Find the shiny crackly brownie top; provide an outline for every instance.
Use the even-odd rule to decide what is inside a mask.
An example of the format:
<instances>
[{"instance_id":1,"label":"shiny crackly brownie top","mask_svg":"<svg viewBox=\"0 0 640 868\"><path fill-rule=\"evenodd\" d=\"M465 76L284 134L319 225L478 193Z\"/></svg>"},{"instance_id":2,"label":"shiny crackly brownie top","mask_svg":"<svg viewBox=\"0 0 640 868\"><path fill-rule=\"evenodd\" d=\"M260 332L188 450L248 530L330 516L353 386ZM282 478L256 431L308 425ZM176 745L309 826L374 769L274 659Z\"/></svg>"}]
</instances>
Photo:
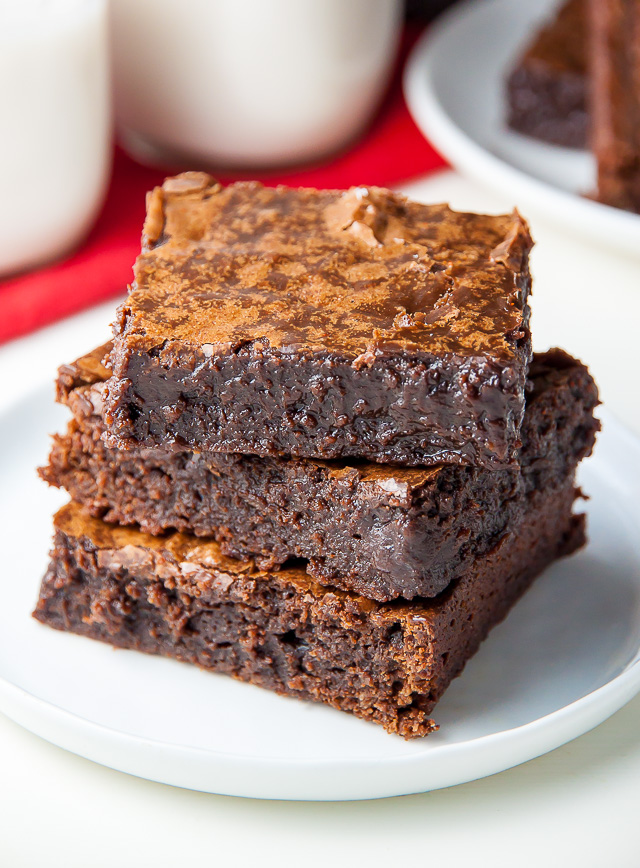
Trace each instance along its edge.
<instances>
[{"instance_id":1,"label":"shiny crackly brownie top","mask_svg":"<svg viewBox=\"0 0 640 868\"><path fill-rule=\"evenodd\" d=\"M511 358L526 326L527 258L532 243L525 223L519 215L489 216L454 212L444 205L422 205L378 187L356 187L346 191L321 191L312 189L266 188L254 181L222 187L204 173L191 172L169 179L148 196L142 253L135 264L135 281L121 310L120 325L130 347L145 351L169 340L204 346L206 355L230 352L250 342L285 351L330 352L366 364L380 352L417 351Z\"/></svg>"}]
</instances>

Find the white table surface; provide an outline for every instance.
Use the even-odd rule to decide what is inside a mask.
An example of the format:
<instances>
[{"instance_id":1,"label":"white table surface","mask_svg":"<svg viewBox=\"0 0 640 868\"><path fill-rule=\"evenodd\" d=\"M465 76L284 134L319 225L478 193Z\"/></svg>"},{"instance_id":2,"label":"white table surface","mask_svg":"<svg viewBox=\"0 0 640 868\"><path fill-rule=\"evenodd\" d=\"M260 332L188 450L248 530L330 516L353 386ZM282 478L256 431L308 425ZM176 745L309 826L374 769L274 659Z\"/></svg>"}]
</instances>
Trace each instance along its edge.
<instances>
[{"instance_id":1,"label":"white table surface","mask_svg":"<svg viewBox=\"0 0 640 868\"><path fill-rule=\"evenodd\" d=\"M303 866L400 864L524 868L581 866L635 868L640 864L637 842L637 815L640 802L640 696L600 727L550 754L495 776L454 788L415 796L355 803L264 802L195 793L141 780L96 765L42 741L0 715L0 867L89 868L143 866L280 866L290 861ZM640 258L627 260L534 221L531 229L538 243L531 261L534 276L533 331L536 349L558 344L590 364L607 406L640 435L640 392L637 381L640 310ZM110 303L29 338L33 349L34 366L21 372L19 387L22 391L54 373L52 361L67 361L107 336L114 305ZM450 201L454 207L501 212L515 204L497 198L449 171L412 186L412 194L430 201ZM0 407L16 396L13 369L25 343L17 342L0 348Z\"/></svg>"}]
</instances>

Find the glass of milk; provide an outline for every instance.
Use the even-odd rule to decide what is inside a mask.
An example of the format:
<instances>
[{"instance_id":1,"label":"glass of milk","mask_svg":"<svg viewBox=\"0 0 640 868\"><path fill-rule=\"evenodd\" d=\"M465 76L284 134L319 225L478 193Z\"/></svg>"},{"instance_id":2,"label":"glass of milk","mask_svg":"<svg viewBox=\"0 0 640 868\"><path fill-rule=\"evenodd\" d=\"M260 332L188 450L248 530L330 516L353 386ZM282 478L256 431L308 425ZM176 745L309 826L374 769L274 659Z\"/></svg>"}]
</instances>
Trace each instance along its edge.
<instances>
[{"instance_id":1,"label":"glass of milk","mask_svg":"<svg viewBox=\"0 0 640 868\"><path fill-rule=\"evenodd\" d=\"M316 160L344 146L362 131L380 101L394 61L402 13L402 0L111 0L116 116L120 136L126 147L139 157L191 166L258 168Z\"/></svg>"},{"instance_id":2,"label":"glass of milk","mask_svg":"<svg viewBox=\"0 0 640 868\"><path fill-rule=\"evenodd\" d=\"M70 251L88 231L100 207L106 187L111 157L111 126L107 12L106 0L0 0L0 191L0 274L15 272L61 256Z\"/></svg>"}]
</instances>

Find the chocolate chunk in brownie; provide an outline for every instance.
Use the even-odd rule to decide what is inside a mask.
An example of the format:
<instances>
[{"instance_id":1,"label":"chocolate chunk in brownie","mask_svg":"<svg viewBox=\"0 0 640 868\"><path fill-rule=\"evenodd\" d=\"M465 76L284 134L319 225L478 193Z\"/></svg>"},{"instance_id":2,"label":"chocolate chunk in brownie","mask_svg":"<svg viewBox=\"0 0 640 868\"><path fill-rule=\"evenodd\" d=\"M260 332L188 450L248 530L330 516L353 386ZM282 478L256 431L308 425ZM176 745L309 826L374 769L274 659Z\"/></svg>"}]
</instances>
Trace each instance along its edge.
<instances>
[{"instance_id":1,"label":"chocolate chunk in brownie","mask_svg":"<svg viewBox=\"0 0 640 868\"><path fill-rule=\"evenodd\" d=\"M109 365L113 374L106 389L104 415L111 445L127 448L142 446L330 459L354 457L413 466L445 462L494 467L514 460L524 408L526 375L531 356L528 304L530 235L520 215L492 216L457 213L442 205L421 205L383 189L359 186L346 192L264 187L256 182L222 187L204 173L187 173L168 180L149 196L143 252L135 264L135 282L119 313Z\"/></svg>"}]
</instances>

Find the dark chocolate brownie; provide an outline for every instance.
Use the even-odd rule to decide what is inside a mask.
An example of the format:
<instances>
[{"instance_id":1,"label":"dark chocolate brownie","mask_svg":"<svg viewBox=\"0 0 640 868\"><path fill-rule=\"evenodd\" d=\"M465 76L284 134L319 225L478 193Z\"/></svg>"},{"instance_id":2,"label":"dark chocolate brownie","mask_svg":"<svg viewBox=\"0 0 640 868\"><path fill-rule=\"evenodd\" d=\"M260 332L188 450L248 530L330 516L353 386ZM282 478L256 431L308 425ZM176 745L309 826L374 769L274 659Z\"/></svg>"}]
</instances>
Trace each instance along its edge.
<instances>
[{"instance_id":1,"label":"dark chocolate brownie","mask_svg":"<svg viewBox=\"0 0 640 868\"><path fill-rule=\"evenodd\" d=\"M159 538L105 524L84 514L76 504L63 508L55 518L56 532L50 567L43 581L34 616L45 624L128 648L175 657L297 698L319 701L377 723L408 738L425 735L437 728L429 714L453 677L458 674L494 624L500 621L536 575L558 556L572 551L584 543L583 517L570 514L575 494L571 481L563 487L536 494L524 519L448 591L433 601L382 604L315 584L303 569L293 567L273 573L258 571L251 562L240 563L223 558L216 544L181 535Z\"/></svg>"},{"instance_id":2,"label":"dark chocolate brownie","mask_svg":"<svg viewBox=\"0 0 640 868\"><path fill-rule=\"evenodd\" d=\"M561 6L555 17L538 31L521 56L507 81L508 108L508 125L517 131L553 143L569 147L584 148L587 144L589 120L588 99L588 32L588 0L571 0Z\"/></svg>"},{"instance_id":3,"label":"dark chocolate brownie","mask_svg":"<svg viewBox=\"0 0 640 868\"><path fill-rule=\"evenodd\" d=\"M592 110L593 146L598 168L598 199L606 204L640 213L640 3L636 0L590 0L593 69Z\"/></svg>"},{"instance_id":4,"label":"dark chocolate brownie","mask_svg":"<svg viewBox=\"0 0 640 868\"><path fill-rule=\"evenodd\" d=\"M511 462L516 449L524 407L525 380L531 356L528 304L530 235L520 215L494 216L455 213L443 205L420 205L381 188L356 187L346 192L264 187L256 182L222 187L204 173L188 173L168 180L149 196L143 251L135 266L135 281L117 319L104 412L111 445L127 448L142 446L330 459L355 456L379 462L421 466L442 462L494 466Z\"/></svg>"},{"instance_id":5,"label":"dark chocolate brownie","mask_svg":"<svg viewBox=\"0 0 640 868\"><path fill-rule=\"evenodd\" d=\"M293 557L306 559L309 573L318 580L380 600L434 596L469 568L470 563L492 548L522 514L531 493L571 479L578 461L590 452L599 423L592 417L598 390L585 367L558 349L534 356L530 371L532 390L528 395L518 465L499 470L454 466L417 469L362 463L330 462L207 453L180 453L158 449L116 450L104 446L100 413L104 379L109 375L99 362L109 349L105 346L61 369L57 386L61 397L75 413L66 435L55 438L48 466L40 471L48 483L63 487L94 516L123 525L136 524L155 535L171 529L217 538L225 555L241 558L254 557L261 568L272 569Z\"/></svg>"}]
</instances>

